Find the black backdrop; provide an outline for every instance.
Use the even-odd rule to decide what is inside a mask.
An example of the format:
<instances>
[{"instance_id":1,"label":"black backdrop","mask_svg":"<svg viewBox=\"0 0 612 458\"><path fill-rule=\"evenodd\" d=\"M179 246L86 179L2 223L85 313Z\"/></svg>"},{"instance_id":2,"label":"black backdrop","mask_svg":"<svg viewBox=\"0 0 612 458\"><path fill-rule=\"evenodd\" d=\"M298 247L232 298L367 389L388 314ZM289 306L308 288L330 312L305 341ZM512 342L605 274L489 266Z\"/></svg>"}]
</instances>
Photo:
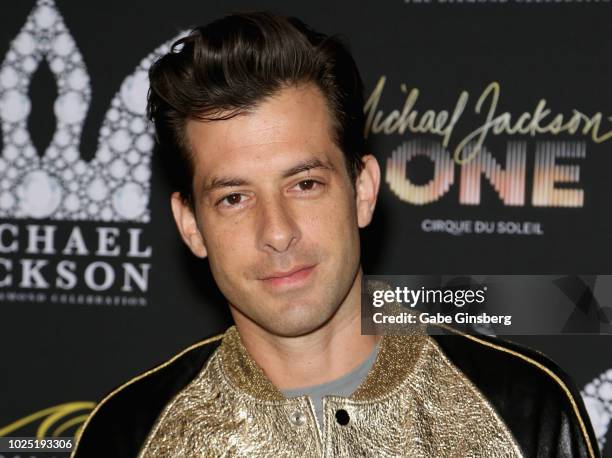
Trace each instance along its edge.
<instances>
[{"instance_id":1,"label":"black backdrop","mask_svg":"<svg viewBox=\"0 0 612 458\"><path fill-rule=\"evenodd\" d=\"M41 0L5 3L0 8L0 107L3 159L0 163L0 346L0 435L72 434L91 404L117 385L199 339L222 331L231 321L205 263L188 255L173 227L168 200L170 190L150 146L150 134L134 119L142 119L142 79L143 59L184 30L236 10L268 9L300 18L318 30L345 36L361 69L368 98L385 82L374 110L370 104L368 114L382 113L368 130L369 148L380 161L384 179L374 224L363 232L364 271L371 274L486 273L581 274L612 273L611 248L610 180L612 176L612 142L605 138L612 126L610 6L608 2L469 2L389 0L385 2L313 1L307 2L253 1L89 2ZM517 336L513 338L545 353L570 373L581 390L603 446L612 414L612 339L608 336ZM532 113L543 98L549 112L531 132L488 132L478 157L493 160L500 166L469 175L468 166L448 165L459 142L484 124L494 94L483 95L481 114L474 110L485 89L500 88L496 115L508 112L514 126L523 113ZM383 132L379 123L394 110L404 110L406 96L415 88L420 91L414 105L418 125L427 110L452 114L463 91L466 105L444 148L442 136L429 129ZM577 111L582 114L575 132L549 125L559 113L566 124ZM54 236L52 247L40 240L29 247L28 233L43 236L45 230ZM476 233L477 221L491 223L492 233ZM528 233L500 233L508 226ZM86 177L71 189L80 172ZM79 172L75 150L83 161ZM32 138L29 151L24 131Z\"/></svg>"}]
</instances>

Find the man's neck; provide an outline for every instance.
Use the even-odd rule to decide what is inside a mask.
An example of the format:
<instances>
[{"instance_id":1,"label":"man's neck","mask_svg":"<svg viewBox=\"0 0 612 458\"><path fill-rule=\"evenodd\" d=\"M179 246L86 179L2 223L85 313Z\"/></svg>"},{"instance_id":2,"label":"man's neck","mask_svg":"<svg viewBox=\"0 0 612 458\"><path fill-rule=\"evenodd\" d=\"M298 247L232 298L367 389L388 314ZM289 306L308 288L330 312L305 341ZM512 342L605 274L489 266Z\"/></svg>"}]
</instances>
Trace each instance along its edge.
<instances>
[{"instance_id":1,"label":"man's neck","mask_svg":"<svg viewBox=\"0 0 612 458\"><path fill-rule=\"evenodd\" d=\"M236 326L247 351L269 379L280 390L285 390L306 387L325 383L341 377L360 365L370 355L380 336L361 335L360 314L360 296L361 270L349 293L332 318L323 326L311 333L297 337L284 337L271 334L253 323L242 320L236 320Z\"/></svg>"}]
</instances>

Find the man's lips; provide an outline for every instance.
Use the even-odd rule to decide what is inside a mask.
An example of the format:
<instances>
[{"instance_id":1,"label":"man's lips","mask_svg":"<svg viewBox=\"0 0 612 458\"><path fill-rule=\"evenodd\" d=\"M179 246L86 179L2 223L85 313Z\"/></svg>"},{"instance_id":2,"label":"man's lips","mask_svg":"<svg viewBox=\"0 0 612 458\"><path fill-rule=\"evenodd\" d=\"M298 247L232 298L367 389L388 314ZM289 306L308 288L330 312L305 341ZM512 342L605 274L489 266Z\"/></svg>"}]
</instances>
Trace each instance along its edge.
<instances>
[{"instance_id":1,"label":"man's lips","mask_svg":"<svg viewBox=\"0 0 612 458\"><path fill-rule=\"evenodd\" d=\"M299 266L288 271L282 272L274 272L261 279L266 283L271 286L293 285L301 283L307 279L316 266L316 265Z\"/></svg>"}]
</instances>

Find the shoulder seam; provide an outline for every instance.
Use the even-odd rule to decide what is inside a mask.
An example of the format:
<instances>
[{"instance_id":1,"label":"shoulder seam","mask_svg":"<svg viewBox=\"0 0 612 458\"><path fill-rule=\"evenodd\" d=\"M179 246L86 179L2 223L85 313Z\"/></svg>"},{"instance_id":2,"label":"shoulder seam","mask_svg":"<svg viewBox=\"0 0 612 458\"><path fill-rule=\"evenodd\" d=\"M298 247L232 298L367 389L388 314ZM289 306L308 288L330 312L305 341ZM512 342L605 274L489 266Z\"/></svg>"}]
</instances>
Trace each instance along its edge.
<instances>
[{"instance_id":1,"label":"shoulder seam","mask_svg":"<svg viewBox=\"0 0 612 458\"><path fill-rule=\"evenodd\" d=\"M449 327L443 326L445 328L461 336L480 344L515 356L536 367L555 381L566 395L572 407L574 414L577 419L590 456L596 458L593 447L589 438L584 421L579 411L578 407L572 394L568 387L559 376L549 368L528 356L524 355L517 351L487 341L474 336L470 335Z\"/></svg>"},{"instance_id":2,"label":"shoulder seam","mask_svg":"<svg viewBox=\"0 0 612 458\"><path fill-rule=\"evenodd\" d=\"M70 458L74 458L80 442L82 435L92 419L98 411L107 401L118 393L134 383L157 371L162 369L170 364L188 352L194 349L223 338L225 332L195 343L176 354L166 361L132 378L113 390L98 403L96 405L76 435L75 445L74 446L71 453Z\"/></svg>"}]
</instances>

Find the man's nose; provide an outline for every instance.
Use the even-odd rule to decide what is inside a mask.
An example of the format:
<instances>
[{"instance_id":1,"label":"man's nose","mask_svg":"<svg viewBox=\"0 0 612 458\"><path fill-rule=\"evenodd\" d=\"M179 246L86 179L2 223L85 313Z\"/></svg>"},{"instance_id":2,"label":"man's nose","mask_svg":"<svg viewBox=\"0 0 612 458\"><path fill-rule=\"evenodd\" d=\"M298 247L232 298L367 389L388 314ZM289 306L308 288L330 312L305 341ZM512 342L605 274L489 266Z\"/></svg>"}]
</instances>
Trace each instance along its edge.
<instances>
[{"instance_id":1,"label":"man's nose","mask_svg":"<svg viewBox=\"0 0 612 458\"><path fill-rule=\"evenodd\" d=\"M291 210L287 202L280 196L275 196L259 202L261 202L259 214L259 242L260 248L266 251L281 252L285 252L300 239L300 232Z\"/></svg>"}]
</instances>

